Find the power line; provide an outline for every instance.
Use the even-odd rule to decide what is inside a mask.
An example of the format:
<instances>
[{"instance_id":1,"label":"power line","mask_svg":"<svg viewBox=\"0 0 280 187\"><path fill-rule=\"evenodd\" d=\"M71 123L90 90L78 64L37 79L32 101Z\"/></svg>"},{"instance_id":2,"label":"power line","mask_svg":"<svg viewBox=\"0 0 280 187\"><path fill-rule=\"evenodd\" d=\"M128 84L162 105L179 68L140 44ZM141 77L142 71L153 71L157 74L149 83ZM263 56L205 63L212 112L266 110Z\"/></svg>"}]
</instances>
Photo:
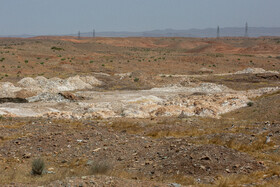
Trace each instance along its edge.
<instances>
[{"instance_id":1,"label":"power line","mask_svg":"<svg viewBox=\"0 0 280 187\"><path fill-rule=\"evenodd\" d=\"M246 21L245 28L245 37L246 37L250 36L248 34L248 23Z\"/></svg>"},{"instance_id":2,"label":"power line","mask_svg":"<svg viewBox=\"0 0 280 187\"><path fill-rule=\"evenodd\" d=\"M95 37L96 35L95 29L93 29L93 32L92 37Z\"/></svg>"},{"instance_id":3,"label":"power line","mask_svg":"<svg viewBox=\"0 0 280 187\"><path fill-rule=\"evenodd\" d=\"M81 35L79 30L78 33L78 39L80 39Z\"/></svg>"},{"instance_id":4,"label":"power line","mask_svg":"<svg viewBox=\"0 0 280 187\"><path fill-rule=\"evenodd\" d=\"M217 28L217 38L220 38L220 29L218 25Z\"/></svg>"}]
</instances>

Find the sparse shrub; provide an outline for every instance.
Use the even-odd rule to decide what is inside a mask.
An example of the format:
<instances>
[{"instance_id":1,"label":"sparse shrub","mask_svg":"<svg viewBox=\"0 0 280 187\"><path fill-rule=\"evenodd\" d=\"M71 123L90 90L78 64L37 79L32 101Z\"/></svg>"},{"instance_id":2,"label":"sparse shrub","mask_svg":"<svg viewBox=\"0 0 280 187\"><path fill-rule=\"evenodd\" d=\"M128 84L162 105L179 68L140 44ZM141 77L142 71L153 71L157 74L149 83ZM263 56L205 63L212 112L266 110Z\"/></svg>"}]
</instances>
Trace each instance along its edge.
<instances>
[{"instance_id":1,"label":"sparse shrub","mask_svg":"<svg viewBox=\"0 0 280 187\"><path fill-rule=\"evenodd\" d=\"M250 101L250 102L247 103L247 106L251 107L252 105L253 107L254 103Z\"/></svg>"},{"instance_id":2,"label":"sparse shrub","mask_svg":"<svg viewBox=\"0 0 280 187\"><path fill-rule=\"evenodd\" d=\"M42 65L45 63L43 62L39 63Z\"/></svg>"},{"instance_id":3,"label":"sparse shrub","mask_svg":"<svg viewBox=\"0 0 280 187\"><path fill-rule=\"evenodd\" d=\"M135 77L134 82L138 82L139 80L139 78L136 78Z\"/></svg>"},{"instance_id":4,"label":"sparse shrub","mask_svg":"<svg viewBox=\"0 0 280 187\"><path fill-rule=\"evenodd\" d=\"M109 163L105 161L100 161L102 162L96 162L92 163L90 168L90 172L92 175L99 174L105 174L109 171L110 167Z\"/></svg>"},{"instance_id":5,"label":"sparse shrub","mask_svg":"<svg viewBox=\"0 0 280 187\"><path fill-rule=\"evenodd\" d=\"M59 51L63 50L64 52L64 49L62 48L57 47L54 46L50 48L55 51L55 50Z\"/></svg>"},{"instance_id":6,"label":"sparse shrub","mask_svg":"<svg viewBox=\"0 0 280 187\"><path fill-rule=\"evenodd\" d=\"M28 62L28 60L25 60L26 65Z\"/></svg>"},{"instance_id":7,"label":"sparse shrub","mask_svg":"<svg viewBox=\"0 0 280 187\"><path fill-rule=\"evenodd\" d=\"M218 53L214 56L219 57L224 57L224 55L220 53Z\"/></svg>"},{"instance_id":8,"label":"sparse shrub","mask_svg":"<svg viewBox=\"0 0 280 187\"><path fill-rule=\"evenodd\" d=\"M6 58L1 58L0 60L2 63L5 59Z\"/></svg>"},{"instance_id":9,"label":"sparse shrub","mask_svg":"<svg viewBox=\"0 0 280 187\"><path fill-rule=\"evenodd\" d=\"M63 58L60 60L63 61L67 59Z\"/></svg>"},{"instance_id":10,"label":"sparse shrub","mask_svg":"<svg viewBox=\"0 0 280 187\"><path fill-rule=\"evenodd\" d=\"M32 174L35 175L42 175L43 171L45 167L45 164L43 159L42 158L38 158L38 159L33 160L32 165Z\"/></svg>"},{"instance_id":11,"label":"sparse shrub","mask_svg":"<svg viewBox=\"0 0 280 187\"><path fill-rule=\"evenodd\" d=\"M95 61L91 60L90 63L93 63Z\"/></svg>"},{"instance_id":12,"label":"sparse shrub","mask_svg":"<svg viewBox=\"0 0 280 187\"><path fill-rule=\"evenodd\" d=\"M105 66L103 63L102 66Z\"/></svg>"}]
</instances>

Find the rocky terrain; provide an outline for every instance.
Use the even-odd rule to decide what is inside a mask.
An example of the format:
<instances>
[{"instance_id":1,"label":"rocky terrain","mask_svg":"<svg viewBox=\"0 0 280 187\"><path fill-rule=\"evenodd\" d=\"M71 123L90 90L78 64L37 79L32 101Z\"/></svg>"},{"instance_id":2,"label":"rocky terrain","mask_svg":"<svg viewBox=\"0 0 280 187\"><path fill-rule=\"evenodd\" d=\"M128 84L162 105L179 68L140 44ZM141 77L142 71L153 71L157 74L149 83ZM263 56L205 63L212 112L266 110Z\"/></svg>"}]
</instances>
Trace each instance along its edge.
<instances>
[{"instance_id":1,"label":"rocky terrain","mask_svg":"<svg viewBox=\"0 0 280 187\"><path fill-rule=\"evenodd\" d=\"M0 70L1 77L0 88L0 186L176 186L276 186L280 184L280 119L280 63L278 53L277 38L259 38L253 39L227 38L216 40L181 38L101 38L76 40L75 38L47 37L27 39L0 39ZM41 176L32 175L31 170L32 161L41 157L46 164Z\"/></svg>"}]
</instances>

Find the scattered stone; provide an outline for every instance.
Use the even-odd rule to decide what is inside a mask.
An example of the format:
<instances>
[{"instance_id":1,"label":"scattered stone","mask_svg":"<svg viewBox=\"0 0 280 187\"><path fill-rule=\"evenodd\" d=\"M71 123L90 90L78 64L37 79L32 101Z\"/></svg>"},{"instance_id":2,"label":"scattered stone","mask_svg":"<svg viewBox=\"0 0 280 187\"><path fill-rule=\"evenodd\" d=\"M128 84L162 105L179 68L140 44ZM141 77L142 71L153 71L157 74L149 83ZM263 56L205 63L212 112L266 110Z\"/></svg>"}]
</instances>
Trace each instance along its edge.
<instances>
[{"instance_id":1,"label":"scattered stone","mask_svg":"<svg viewBox=\"0 0 280 187\"><path fill-rule=\"evenodd\" d=\"M175 183L171 183L170 186L173 187L181 187L181 184Z\"/></svg>"},{"instance_id":2,"label":"scattered stone","mask_svg":"<svg viewBox=\"0 0 280 187\"><path fill-rule=\"evenodd\" d=\"M30 158L32 154L30 153L24 153L22 157L25 159Z\"/></svg>"}]
</instances>

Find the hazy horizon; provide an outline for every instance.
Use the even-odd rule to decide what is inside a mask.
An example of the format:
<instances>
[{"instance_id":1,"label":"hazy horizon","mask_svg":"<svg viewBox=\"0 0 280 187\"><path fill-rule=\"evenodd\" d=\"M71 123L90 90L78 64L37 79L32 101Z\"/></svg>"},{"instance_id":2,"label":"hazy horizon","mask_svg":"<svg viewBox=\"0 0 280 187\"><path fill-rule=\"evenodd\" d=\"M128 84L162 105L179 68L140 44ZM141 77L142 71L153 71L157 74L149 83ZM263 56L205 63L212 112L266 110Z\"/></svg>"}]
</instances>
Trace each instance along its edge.
<instances>
[{"instance_id":1,"label":"hazy horizon","mask_svg":"<svg viewBox=\"0 0 280 187\"><path fill-rule=\"evenodd\" d=\"M36 35L57 35L77 33L79 31L84 32L88 32L94 29L98 32L103 31L112 31L117 32L121 31L136 32L170 29L180 30L214 28L218 25L222 28L229 27L243 27L247 21L250 27L280 27L279 19L280 17L280 11L278 11L280 4L280 0L269 0L265 1L261 0L237 0L233 1L225 0L151 0L84 0L80 1L70 0L50 0L46 1L40 0L11 0L13 1L0 0L1 4L0 9L0 35L21 35L25 34Z\"/></svg>"}]
</instances>

